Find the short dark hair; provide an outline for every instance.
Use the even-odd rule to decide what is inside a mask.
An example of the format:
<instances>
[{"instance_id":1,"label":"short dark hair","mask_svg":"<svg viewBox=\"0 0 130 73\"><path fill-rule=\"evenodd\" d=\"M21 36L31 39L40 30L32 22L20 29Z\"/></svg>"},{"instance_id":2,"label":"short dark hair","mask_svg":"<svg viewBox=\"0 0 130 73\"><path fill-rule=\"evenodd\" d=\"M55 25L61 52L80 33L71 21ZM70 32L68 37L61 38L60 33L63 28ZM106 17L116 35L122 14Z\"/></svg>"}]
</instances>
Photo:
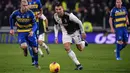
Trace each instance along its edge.
<instances>
[{"instance_id":1,"label":"short dark hair","mask_svg":"<svg viewBox=\"0 0 130 73\"><path fill-rule=\"evenodd\" d=\"M55 8L57 6L61 6L63 5L59 2L56 2L55 4Z\"/></svg>"}]
</instances>

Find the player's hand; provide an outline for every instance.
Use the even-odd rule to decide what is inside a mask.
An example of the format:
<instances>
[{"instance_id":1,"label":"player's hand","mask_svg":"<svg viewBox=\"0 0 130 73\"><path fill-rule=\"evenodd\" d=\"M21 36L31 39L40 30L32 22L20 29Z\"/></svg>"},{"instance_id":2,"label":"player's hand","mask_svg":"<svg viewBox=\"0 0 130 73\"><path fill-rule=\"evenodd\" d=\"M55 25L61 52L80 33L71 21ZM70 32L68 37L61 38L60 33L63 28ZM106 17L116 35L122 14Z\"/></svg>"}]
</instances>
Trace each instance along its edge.
<instances>
[{"instance_id":1,"label":"player's hand","mask_svg":"<svg viewBox=\"0 0 130 73\"><path fill-rule=\"evenodd\" d=\"M129 25L129 21L126 21L126 24Z\"/></svg>"},{"instance_id":2,"label":"player's hand","mask_svg":"<svg viewBox=\"0 0 130 73\"><path fill-rule=\"evenodd\" d=\"M58 44L58 38L55 38L55 43Z\"/></svg>"},{"instance_id":3,"label":"player's hand","mask_svg":"<svg viewBox=\"0 0 130 73\"><path fill-rule=\"evenodd\" d=\"M81 35L84 40L86 37L86 33L82 33Z\"/></svg>"},{"instance_id":4,"label":"player's hand","mask_svg":"<svg viewBox=\"0 0 130 73\"><path fill-rule=\"evenodd\" d=\"M29 31L29 36L33 36L33 32L34 33L32 30L30 33Z\"/></svg>"},{"instance_id":5,"label":"player's hand","mask_svg":"<svg viewBox=\"0 0 130 73\"><path fill-rule=\"evenodd\" d=\"M34 17L39 18L41 17L41 14L39 13Z\"/></svg>"},{"instance_id":6,"label":"player's hand","mask_svg":"<svg viewBox=\"0 0 130 73\"><path fill-rule=\"evenodd\" d=\"M14 30L12 28L10 31L11 36L12 35L14 35Z\"/></svg>"},{"instance_id":7,"label":"player's hand","mask_svg":"<svg viewBox=\"0 0 130 73\"><path fill-rule=\"evenodd\" d=\"M36 19L40 18L39 17L39 14L35 14Z\"/></svg>"},{"instance_id":8,"label":"player's hand","mask_svg":"<svg viewBox=\"0 0 130 73\"><path fill-rule=\"evenodd\" d=\"M115 31L112 27L111 32L111 33L115 33Z\"/></svg>"}]
</instances>

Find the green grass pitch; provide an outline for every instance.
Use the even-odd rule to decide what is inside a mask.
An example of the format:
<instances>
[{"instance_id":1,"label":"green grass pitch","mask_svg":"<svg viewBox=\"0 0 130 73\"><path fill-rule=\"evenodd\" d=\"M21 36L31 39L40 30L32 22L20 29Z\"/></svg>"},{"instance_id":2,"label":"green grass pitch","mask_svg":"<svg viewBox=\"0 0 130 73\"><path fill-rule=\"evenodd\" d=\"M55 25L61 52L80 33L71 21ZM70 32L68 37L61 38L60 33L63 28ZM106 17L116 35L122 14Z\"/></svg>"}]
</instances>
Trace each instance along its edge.
<instances>
[{"instance_id":1,"label":"green grass pitch","mask_svg":"<svg viewBox=\"0 0 130 73\"><path fill-rule=\"evenodd\" d=\"M23 52L19 47L19 45L17 44L0 44L0 73L50 73L49 70L49 64L54 61L59 63L61 67L61 71L58 73L130 73L130 45L129 45L124 49L121 52L121 58L124 60L118 61L115 60L115 55L114 51L115 45L107 45L103 44L101 45L95 44L91 44L87 47L81 52L76 49L75 45L72 45L72 49L73 49L77 56L79 61L80 61L84 68L84 69L80 71L76 71L74 70L75 66L71 59L68 56L64 49L62 44L57 44L59 45L53 44L48 44L50 48L50 55L47 55L45 50L42 49L44 53L44 57L39 56L39 63L41 67L41 70L37 70L34 66L31 66L31 58L29 54L27 57L24 57Z\"/></svg>"}]
</instances>

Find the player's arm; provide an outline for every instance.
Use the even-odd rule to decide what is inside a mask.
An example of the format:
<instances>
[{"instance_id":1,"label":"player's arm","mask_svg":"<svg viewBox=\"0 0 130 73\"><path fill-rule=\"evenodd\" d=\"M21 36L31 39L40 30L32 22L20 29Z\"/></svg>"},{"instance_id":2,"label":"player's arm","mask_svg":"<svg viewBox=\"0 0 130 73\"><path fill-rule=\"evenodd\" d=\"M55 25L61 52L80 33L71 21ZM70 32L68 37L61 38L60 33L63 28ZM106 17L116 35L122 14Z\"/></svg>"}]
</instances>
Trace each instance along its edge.
<instances>
[{"instance_id":1,"label":"player's arm","mask_svg":"<svg viewBox=\"0 0 130 73\"><path fill-rule=\"evenodd\" d=\"M31 17L32 21L32 30L29 35L30 36L32 36L35 31L36 31L37 27L36 20L34 15L33 12L30 12Z\"/></svg>"},{"instance_id":2,"label":"player's arm","mask_svg":"<svg viewBox=\"0 0 130 73\"><path fill-rule=\"evenodd\" d=\"M58 36L59 26L57 22L56 22L54 18L53 17L54 23L54 29L55 39L55 43L58 44Z\"/></svg>"},{"instance_id":3,"label":"player's arm","mask_svg":"<svg viewBox=\"0 0 130 73\"><path fill-rule=\"evenodd\" d=\"M81 34L83 39L87 38L86 37L86 34L83 27L81 20L79 20L72 12L69 17L71 21L75 21L74 22L78 23L80 30L82 34Z\"/></svg>"},{"instance_id":4,"label":"player's arm","mask_svg":"<svg viewBox=\"0 0 130 73\"><path fill-rule=\"evenodd\" d=\"M42 5L40 0L38 2L38 8L40 13L39 14L40 17L43 13Z\"/></svg>"},{"instance_id":5,"label":"player's arm","mask_svg":"<svg viewBox=\"0 0 130 73\"><path fill-rule=\"evenodd\" d=\"M125 7L126 15L126 24L129 25L129 23L128 12L126 8Z\"/></svg>"},{"instance_id":6,"label":"player's arm","mask_svg":"<svg viewBox=\"0 0 130 73\"><path fill-rule=\"evenodd\" d=\"M110 28L112 33L116 32L114 31L113 22L114 13L113 8L110 13L109 22Z\"/></svg>"},{"instance_id":7,"label":"player's arm","mask_svg":"<svg viewBox=\"0 0 130 73\"><path fill-rule=\"evenodd\" d=\"M111 17L109 17L109 23L111 31L112 33L116 32L114 30L113 24L113 20L112 22L113 18Z\"/></svg>"},{"instance_id":8,"label":"player's arm","mask_svg":"<svg viewBox=\"0 0 130 73\"><path fill-rule=\"evenodd\" d=\"M16 21L15 16L15 12L13 12L10 16L9 20L10 28L10 34L13 35L14 35L14 29L13 28Z\"/></svg>"},{"instance_id":9,"label":"player's arm","mask_svg":"<svg viewBox=\"0 0 130 73\"><path fill-rule=\"evenodd\" d=\"M56 25L55 23L54 28L55 39L55 43L58 44L58 33L59 29L58 24Z\"/></svg>"},{"instance_id":10,"label":"player's arm","mask_svg":"<svg viewBox=\"0 0 130 73\"><path fill-rule=\"evenodd\" d=\"M129 22L128 15L126 15L126 24L129 25Z\"/></svg>"},{"instance_id":11,"label":"player's arm","mask_svg":"<svg viewBox=\"0 0 130 73\"><path fill-rule=\"evenodd\" d=\"M59 29L58 25L55 24L54 27L55 39L59 38L58 37L58 33Z\"/></svg>"},{"instance_id":12,"label":"player's arm","mask_svg":"<svg viewBox=\"0 0 130 73\"><path fill-rule=\"evenodd\" d=\"M40 17L45 23L46 27L47 31L48 29L48 20L45 16L45 15L42 14Z\"/></svg>"},{"instance_id":13,"label":"player's arm","mask_svg":"<svg viewBox=\"0 0 130 73\"><path fill-rule=\"evenodd\" d=\"M81 33L85 33L84 30L81 20L79 20L72 12L69 17L70 19L71 20L79 24L80 29Z\"/></svg>"},{"instance_id":14,"label":"player's arm","mask_svg":"<svg viewBox=\"0 0 130 73\"><path fill-rule=\"evenodd\" d=\"M47 32L48 30L48 19L43 20L45 21L46 29Z\"/></svg>"}]
</instances>

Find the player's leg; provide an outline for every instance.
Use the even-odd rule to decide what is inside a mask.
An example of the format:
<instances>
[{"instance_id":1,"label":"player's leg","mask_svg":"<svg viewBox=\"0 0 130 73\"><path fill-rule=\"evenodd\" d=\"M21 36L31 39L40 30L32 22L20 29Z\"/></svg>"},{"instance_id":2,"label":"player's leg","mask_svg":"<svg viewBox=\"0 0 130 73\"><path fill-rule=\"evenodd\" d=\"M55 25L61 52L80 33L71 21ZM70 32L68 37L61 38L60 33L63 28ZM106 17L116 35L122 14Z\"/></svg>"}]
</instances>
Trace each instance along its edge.
<instances>
[{"instance_id":1,"label":"player's leg","mask_svg":"<svg viewBox=\"0 0 130 73\"><path fill-rule=\"evenodd\" d=\"M33 50L31 46L30 47L28 43L28 48L30 55L32 59L32 66L35 65L34 61L34 57Z\"/></svg>"},{"instance_id":2,"label":"player's leg","mask_svg":"<svg viewBox=\"0 0 130 73\"><path fill-rule=\"evenodd\" d=\"M26 42L24 42L20 44L20 46L23 50L24 52L24 56L27 56L28 52L27 53L27 48L28 46Z\"/></svg>"},{"instance_id":3,"label":"player's leg","mask_svg":"<svg viewBox=\"0 0 130 73\"><path fill-rule=\"evenodd\" d=\"M24 52L24 56L27 56L27 48L28 46L26 42L27 42L26 39L26 33L18 33L18 39L20 46L23 50Z\"/></svg>"},{"instance_id":4,"label":"player's leg","mask_svg":"<svg viewBox=\"0 0 130 73\"><path fill-rule=\"evenodd\" d=\"M127 29L124 29L123 36L123 40L122 49L121 47L120 51L127 46L128 42L128 34Z\"/></svg>"},{"instance_id":5,"label":"player's leg","mask_svg":"<svg viewBox=\"0 0 130 73\"><path fill-rule=\"evenodd\" d=\"M35 67L38 69L40 69L40 67L38 63L38 46L37 39L35 35L35 34L32 36L28 37L28 39L30 42L30 46L32 47L33 51L34 59Z\"/></svg>"},{"instance_id":6,"label":"player's leg","mask_svg":"<svg viewBox=\"0 0 130 73\"><path fill-rule=\"evenodd\" d=\"M39 40L39 39L41 35L39 33L38 40L38 51L42 57L44 56L40 46L41 41L40 43Z\"/></svg>"},{"instance_id":7,"label":"player's leg","mask_svg":"<svg viewBox=\"0 0 130 73\"><path fill-rule=\"evenodd\" d=\"M33 57L33 53L32 49L28 44L28 49L31 57Z\"/></svg>"},{"instance_id":8,"label":"player's leg","mask_svg":"<svg viewBox=\"0 0 130 73\"><path fill-rule=\"evenodd\" d=\"M44 33L43 33L39 35L38 40L38 44L44 48L45 48L45 49L48 55L50 53L50 49L49 48L44 41Z\"/></svg>"},{"instance_id":9,"label":"player's leg","mask_svg":"<svg viewBox=\"0 0 130 73\"><path fill-rule=\"evenodd\" d=\"M77 31L73 34L73 38L75 43L78 50L81 51L86 47L84 46L88 46L88 43L86 41L82 40L82 39L78 31Z\"/></svg>"},{"instance_id":10,"label":"player's leg","mask_svg":"<svg viewBox=\"0 0 130 73\"><path fill-rule=\"evenodd\" d=\"M40 57L44 57L44 55L41 49L41 47L38 43L38 53L42 56Z\"/></svg>"},{"instance_id":11,"label":"player's leg","mask_svg":"<svg viewBox=\"0 0 130 73\"><path fill-rule=\"evenodd\" d=\"M122 34L123 34L121 29L116 29L116 60L121 60L120 55L120 50L122 47L123 42L122 39Z\"/></svg>"},{"instance_id":12,"label":"player's leg","mask_svg":"<svg viewBox=\"0 0 130 73\"><path fill-rule=\"evenodd\" d=\"M79 61L78 60L76 56L76 55L72 49L71 51L71 47L72 39L69 35L65 35L63 34L62 38L65 50L66 50L69 56L73 61L75 63L76 67L75 69L77 70L81 70L83 68Z\"/></svg>"}]
</instances>

